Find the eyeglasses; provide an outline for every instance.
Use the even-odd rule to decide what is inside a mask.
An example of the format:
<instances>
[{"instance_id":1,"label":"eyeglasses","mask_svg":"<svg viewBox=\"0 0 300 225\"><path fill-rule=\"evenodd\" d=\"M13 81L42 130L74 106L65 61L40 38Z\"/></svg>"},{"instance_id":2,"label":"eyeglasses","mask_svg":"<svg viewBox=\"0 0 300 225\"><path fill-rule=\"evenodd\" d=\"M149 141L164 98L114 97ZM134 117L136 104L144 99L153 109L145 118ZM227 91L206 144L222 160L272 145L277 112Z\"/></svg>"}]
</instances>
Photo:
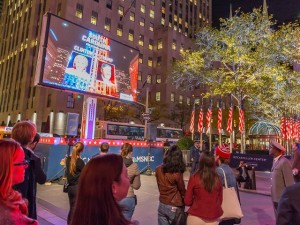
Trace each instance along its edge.
<instances>
[{"instance_id":1,"label":"eyeglasses","mask_svg":"<svg viewBox=\"0 0 300 225\"><path fill-rule=\"evenodd\" d=\"M15 163L12 165L17 166L28 166L29 165L29 161L25 160L24 161Z\"/></svg>"}]
</instances>

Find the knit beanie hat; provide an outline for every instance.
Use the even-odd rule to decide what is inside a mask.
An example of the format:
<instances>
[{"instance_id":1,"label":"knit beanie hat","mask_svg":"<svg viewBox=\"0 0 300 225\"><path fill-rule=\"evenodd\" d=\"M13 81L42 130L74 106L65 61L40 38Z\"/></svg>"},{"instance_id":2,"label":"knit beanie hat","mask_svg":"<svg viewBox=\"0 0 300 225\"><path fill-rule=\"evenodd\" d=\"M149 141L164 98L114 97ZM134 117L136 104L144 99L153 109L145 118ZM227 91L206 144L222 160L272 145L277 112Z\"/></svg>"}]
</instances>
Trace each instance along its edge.
<instances>
[{"instance_id":1,"label":"knit beanie hat","mask_svg":"<svg viewBox=\"0 0 300 225\"><path fill-rule=\"evenodd\" d=\"M219 145L216 149L216 155L220 156L222 158L226 159L230 159L231 154L230 151L229 145L225 144L223 144Z\"/></svg>"}]
</instances>

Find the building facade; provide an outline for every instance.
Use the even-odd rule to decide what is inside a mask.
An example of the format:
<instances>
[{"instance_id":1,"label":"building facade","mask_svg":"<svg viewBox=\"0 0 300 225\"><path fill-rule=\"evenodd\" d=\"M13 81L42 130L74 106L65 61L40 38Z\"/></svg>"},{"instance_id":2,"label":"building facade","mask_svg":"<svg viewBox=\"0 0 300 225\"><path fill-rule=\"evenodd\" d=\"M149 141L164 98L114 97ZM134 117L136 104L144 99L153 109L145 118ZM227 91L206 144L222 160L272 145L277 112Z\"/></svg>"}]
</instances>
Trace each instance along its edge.
<instances>
[{"instance_id":1,"label":"building facade","mask_svg":"<svg viewBox=\"0 0 300 225\"><path fill-rule=\"evenodd\" d=\"M187 93L177 89L171 84L168 78L174 60L180 58L180 52L187 49L193 49L194 36L199 26L211 25L211 0L134 0L130 1L120 0L35 0L4 0L0 24L0 30L4 31L0 35L0 121L2 125L12 125L19 120L29 119L36 123L39 131L57 133L68 112L82 114L83 95L78 99L73 93L38 86L34 86L34 80L38 56L43 14L50 12L72 22L100 33L124 44L139 50L139 66L138 85L140 89L140 99L145 99L146 92L145 85L150 89L149 96L150 100L165 103L171 106L177 103L189 106L193 102L192 93ZM103 98L98 100L97 118L103 119L102 102L108 101Z\"/></svg>"}]
</instances>

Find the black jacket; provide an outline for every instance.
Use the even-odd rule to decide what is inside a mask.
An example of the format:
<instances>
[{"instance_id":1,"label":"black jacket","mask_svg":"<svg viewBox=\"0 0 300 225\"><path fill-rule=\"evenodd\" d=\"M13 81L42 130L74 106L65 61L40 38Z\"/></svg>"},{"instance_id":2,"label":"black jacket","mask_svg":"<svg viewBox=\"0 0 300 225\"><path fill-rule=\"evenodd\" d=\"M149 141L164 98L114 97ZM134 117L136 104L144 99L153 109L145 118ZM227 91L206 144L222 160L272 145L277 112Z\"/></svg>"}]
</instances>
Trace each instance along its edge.
<instances>
[{"instance_id":1,"label":"black jacket","mask_svg":"<svg viewBox=\"0 0 300 225\"><path fill-rule=\"evenodd\" d=\"M80 158L77 158L76 163L76 169L74 174L73 176L70 172L70 166L71 158L69 155L66 160L66 174L67 180L70 186L76 185L78 184L80 175L85 165L84 161Z\"/></svg>"},{"instance_id":2,"label":"black jacket","mask_svg":"<svg viewBox=\"0 0 300 225\"><path fill-rule=\"evenodd\" d=\"M300 224L300 183L296 183L296 184L286 187L279 201L277 212L277 216L276 225L296 225Z\"/></svg>"},{"instance_id":3,"label":"black jacket","mask_svg":"<svg viewBox=\"0 0 300 225\"><path fill-rule=\"evenodd\" d=\"M247 166L244 166L245 170L246 177L249 178L250 178L248 171L249 170L251 170L251 167ZM243 174L243 170L241 166L240 165L237 169L239 172L239 176L242 176Z\"/></svg>"},{"instance_id":4,"label":"black jacket","mask_svg":"<svg viewBox=\"0 0 300 225\"><path fill-rule=\"evenodd\" d=\"M37 183L42 184L46 183L46 175L42 169L41 164L41 160L37 155L33 153L33 151L24 147L23 148L25 155L25 160L29 161L29 164L25 171L24 181L21 183L14 186L14 189L18 191L22 194L22 197L27 199L28 201L28 216L33 219L37 219L36 204L36 197Z\"/></svg>"}]
</instances>

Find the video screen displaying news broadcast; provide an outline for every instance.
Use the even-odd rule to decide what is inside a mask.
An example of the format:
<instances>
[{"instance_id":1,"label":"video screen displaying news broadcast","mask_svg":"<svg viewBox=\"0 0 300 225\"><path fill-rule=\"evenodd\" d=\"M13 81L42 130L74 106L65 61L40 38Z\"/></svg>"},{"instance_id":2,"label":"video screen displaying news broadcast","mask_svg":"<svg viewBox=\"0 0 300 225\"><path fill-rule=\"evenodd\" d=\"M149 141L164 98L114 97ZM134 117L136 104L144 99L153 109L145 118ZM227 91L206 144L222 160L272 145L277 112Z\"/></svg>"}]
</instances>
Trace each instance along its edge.
<instances>
[{"instance_id":1,"label":"video screen displaying news broadcast","mask_svg":"<svg viewBox=\"0 0 300 225\"><path fill-rule=\"evenodd\" d=\"M76 92L85 92L101 96L106 96L129 101L136 101L137 91L138 63L138 51L93 31L89 30L70 22L49 13L48 15L50 21L46 29L46 40L47 45L42 72L39 84L61 89L67 89Z\"/></svg>"}]
</instances>

